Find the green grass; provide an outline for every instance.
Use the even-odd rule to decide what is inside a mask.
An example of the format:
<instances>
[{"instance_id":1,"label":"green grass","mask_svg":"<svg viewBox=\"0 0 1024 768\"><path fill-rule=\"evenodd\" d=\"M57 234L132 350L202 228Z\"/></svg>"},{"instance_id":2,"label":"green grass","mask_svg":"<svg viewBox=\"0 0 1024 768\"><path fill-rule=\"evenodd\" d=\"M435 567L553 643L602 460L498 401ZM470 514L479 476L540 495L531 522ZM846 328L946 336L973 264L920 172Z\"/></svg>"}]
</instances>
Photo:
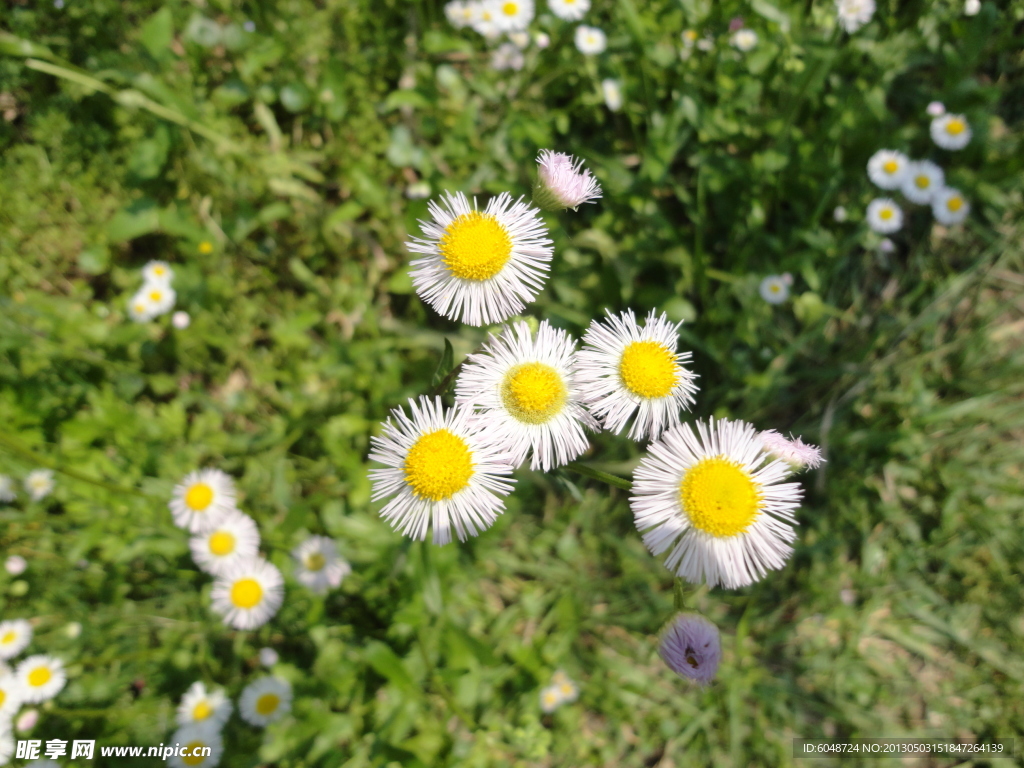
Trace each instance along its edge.
<instances>
[{"instance_id":1,"label":"green grass","mask_svg":"<svg viewBox=\"0 0 1024 768\"><path fill-rule=\"evenodd\" d=\"M160 744L171 736L177 699L195 679L225 687L233 698L258 674L257 649L272 644L296 693L293 716L262 734L234 718L226 729L224 766L582 766L791 765L793 737L964 736L1024 739L1022 413L1024 285L1020 7L989 2L971 19L951 4L881 4L873 23L851 38L829 29L831 3L594 2L586 21L609 31L609 52L586 60L573 48L571 25L550 23L551 48L529 48L523 73L493 73L478 35L450 30L438 2L211 2L68 0L61 11L47 3L7 4L0 41L0 82L14 113L0 122L0 473L20 478L39 465L60 469L52 498L0 506L0 551L30 561L20 578L0 571L0 616L35 619L33 650L64 657L71 679L32 733L32 738L96 738L101 745ZM680 320L701 386L694 414L739 417L822 444L829 462L804 478L797 551L785 569L742 591L689 587L684 602L721 626L725 654L717 683L702 691L675 677L657 657L655 635L674 610L672 575L642 547L624 492L571 472L520 472L506 514L480 538L439 548L408 542L379 520L366 475L369 439L389 410L430 389L448 338L458 363L486 334L439 318L412 293L403 242L427 207L403 194L413 180L478 195L529 193L536 150L546 146L583 156L605 187L600 204L548 219L556 252L551 281L528 313L578 334L606 308L661 309ZM288 577L286 605L270 624L254 632L228 631L209 609L210 579L197 571L165 505L174 483L197 466L217 466L237 478L244 511L259 522L266 554ZM863 165L881 145L938 158L975 209L965 227L941 230L917 207L888 255L861 221L872 190ZM193 317L188 331L126 320L126 302L151 257L172 261L179 306ZM291 581L290 550L311 532L334 536L355 572L324 600ZM688 26L721 37L736 14L757 30L763 44L745 58L726 46L681 60L679 33ZM933 149L923 108L934 98L967 115L977 138L960 154ZM626 477L642 452L624 439L599 435L587 462ZM543 717L538 692L560 668L581 685L580 700ZM257 28L209 49L189 39L198 17ZM762 276L787 270L795 276L794 299L774 309L756 295ZM618 114L605 109L598 84L605 76L622 78L627 104ZM850 209L851 222L833 222L835 205Z\"/></svg>"}]
</instances>

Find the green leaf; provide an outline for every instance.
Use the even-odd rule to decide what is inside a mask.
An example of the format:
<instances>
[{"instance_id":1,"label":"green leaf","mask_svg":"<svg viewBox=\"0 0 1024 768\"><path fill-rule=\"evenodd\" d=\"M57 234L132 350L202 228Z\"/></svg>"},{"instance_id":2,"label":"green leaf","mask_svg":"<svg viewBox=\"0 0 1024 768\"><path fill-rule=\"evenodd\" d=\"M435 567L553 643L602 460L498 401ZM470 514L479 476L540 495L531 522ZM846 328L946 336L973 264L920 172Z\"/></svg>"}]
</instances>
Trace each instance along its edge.
<instances>
[{"instance_id":1,"label":"green leaf","mask_svg":"<svg viewBox=\"0 0 1024 768\"><path fill-rule=\"evenodd\" d=\"M414 681L400 659L389 646L379 641L369 641L363 652L364 659L377 673L384 677L400 691L408 696L419 699L422 695L420 688Z\"/></svg>"},{"instance_id":2,"label":"green leaf","mask_svg":"<svg viewBox=\"0 0 1024 768\"><path fill-rule=\"evenodd\" d=\"M116 213L107 225L106 229L109 240L115 243L127 241L157 231L159 227L159 211L155 201L149 198L142 198L123 210Z\"/></svg>"},{"instance_id":3,"label":"green leaf","mask_svg":"<svg viewBox=\"0 0 1024 768\"><path fill-rule=\"evenodd\" d=\"M146 21L141 27L139 37L140 41L153 58L161 58L166 52L173 39L174 32L172 15L169 7L165 6Z\"/></svg>"},{"instance_id":4,"label":"green leaf","mask_svg":"<svg viewBox=\"0 0 1024 768\"><path fill-rule=\"evenodd\" d=\"M444 350L441 359L432 379L431 388L437 387L451 371L454 366L454 350L447 336L444 340Z\"/></svg>"}]
</instances>

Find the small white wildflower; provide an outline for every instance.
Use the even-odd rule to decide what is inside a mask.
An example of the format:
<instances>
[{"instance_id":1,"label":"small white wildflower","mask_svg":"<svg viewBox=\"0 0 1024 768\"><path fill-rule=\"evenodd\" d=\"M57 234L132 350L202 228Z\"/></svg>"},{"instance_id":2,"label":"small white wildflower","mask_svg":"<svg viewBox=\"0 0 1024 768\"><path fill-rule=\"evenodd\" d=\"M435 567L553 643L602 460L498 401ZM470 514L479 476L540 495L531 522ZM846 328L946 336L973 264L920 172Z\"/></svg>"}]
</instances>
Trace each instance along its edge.
<instances>
[{"instance_id":1,"label":"small white wildflower","mask_svg":"<svg viewBox=\"0 0 1024 768\"><path fill-rule=\"evenodd\" d=\"M601 29L584 25L577 26L575 34L575 43L578 50L582 53L588 55L596 55L604 52L607 46L607 39L605 34Z\"/></svg>"},{"instance_id":2,"label":"small white wildflower","mask_svg":"<svg viewBox=\"0 0 1024 768\"><path fill-rule=\"evenodd\" d=\"M754 48L758 42L758 37L755 31L747 28L743 28L735 31L731 36L730 42L734 47L743 52L748 52Z\"/></svg>"},{"instance_id":3,"label":"small white wildflower","mask_svg":"<svg viewBox=\"0 0 1024 768\"><path fill-rule=\"evenodd\" d=\"M601 84L603 96L607 107L612 111L618 111L623 106L623 95L619 81L614 79L603 79Z\"/></svg>"},{"instance_id":4,"label":"small white wildflower","mask_svg":"<svg viewBox=\"0 0 1024 768\"><path fill-rule=\"evenodd\" d=\"M784 278L778 275L769 275L762 280L759 286L759 292L762 298L767 302L771 304L780 304L786 301L789 296L789 287Z\"/></svg>"}]
</instances>

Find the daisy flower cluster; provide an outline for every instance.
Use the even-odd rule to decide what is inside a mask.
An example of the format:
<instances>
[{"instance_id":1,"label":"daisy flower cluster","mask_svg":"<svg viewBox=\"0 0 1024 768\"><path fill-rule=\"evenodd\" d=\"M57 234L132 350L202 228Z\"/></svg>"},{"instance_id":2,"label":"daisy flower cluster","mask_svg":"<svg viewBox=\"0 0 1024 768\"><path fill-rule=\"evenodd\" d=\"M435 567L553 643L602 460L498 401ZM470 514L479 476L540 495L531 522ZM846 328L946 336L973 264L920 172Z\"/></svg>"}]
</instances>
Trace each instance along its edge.
<instances>
[{"instance_id":1,"label":"daisy flower cluster","mask_svg":"<svg viewBox=\"0 0 1024 768\"><path fill-rule=\"evenodd\" d=\"M756 48L760 41L757 32L747 26L743 17L734 17L730 22L728 30L728 44L742 53L747 53ZM680 54L681 59L685 60L689 59L695 50L705 52L713 50L715 46L715 38L709 31L702 37L695 29L689 28L682 31L681 35L682 47Z\"/></svg>"},{"instance_id":2,"label":"daisy flower cluster","mask_svg":"<svg viewBox=\"0 0 1024 768\"><path fill-rule=\"evenodd\" d=\"M236 629L251 630L266 624L277 612L284 599L284 579L279 569L260 555L260 536L257 522L237 508L234 482L229 475L217 469L202 469L190 473L174 489L169 506L175 525L191 533L189 545L193 559L198 568L215 578L211 596L214 611L222 616L225 624ZM313 535L292 552L296 564L295 575L297 580L319 595L338 586L351 569L339 553L333 539Z\"/></svg>"},{"instance_id":3,"label":"daisy flower cluster","mask_svg":"<svg viewBox=\"0 0 1024 768\"><path fill-rule=\"evenodd\" d=\"M537 13L536 0L452 0L445 5L445 14L450 24L457 29L470 28L491 42L498 42L503 36L508 39L498 44L491 54L491 67L498 71L523 69L526 60L523 51L533 42L540 50L550 46L550 36L540 31L531 36L528 30ZM577 50L584 55L592 56L602 54L607 48L607 36L601 28L579 23L575 28L573 38ZM564 22L581 22L590 9L592 0L546 0L547 11ZM622 95L619 81L611 78L602 81L601 90L608 108L614 112L622 107Z\"/></svg>"},{"instance_id":4,"label":"daisy flower cluster","mask_svg":"<svg viewBox=\"0 0 1024 768\"><path fill-rule=\"evenodd\" d=\"M427 207L432 217L406 245L414 255L410 277L420 298L442 316L472 325L501 324L455 371L454 406L447 409L438 395L408 400L408 410L396 407L371 441L370 459L383 466L370 470L373 500L384 502L379 514L400 534L441 545L479 535L495 523L516 483L511 473L527 461L531 470L547 472L574 462L590 448L589 434L602 430L650 445L634 474L630 504L645 546L682 580L733 589L744 587L783 567L792 552L801 487L789 477L823 461L817 448L773 431L759 432L748 422L712 419L685 424L682 416L694 406L698 377L690 370L691 352L679 350L679 324L653 310L641 320L629 309L592 320L579 342L545 320L513 319L541 290L554 255L539 209L502 192L481 209L460 193L448 193ZM552 210L575 208L601 194L595 182L579 161L544 150L541 154L536 200ZM698 668L709 681L718 659L710 645L702 644L707 631L687 625L665 636L680 648L663 654L677 673ZM551 711L568 695L549 688L542 693L542 707Z\"/></svg>"},{"instance_id":5,"label":"daisy flower cluster","mask_svg":"<svg viewBox=\"0 0 1024 768\"><path fill-rule=\"evenodd\" d=\"M171 285L173 278L173 270L165 261L149 261L142 270L143 284L129 302L129 315L134 322L147 322L172 310L176 300L176 294Z\"/></svg>"},{"instance_id":6,"label":"daisy flower cluster","mask_svg":"<svg viewBox=\"0 0 1024 768\"><path fill-rule=\"evenodd\" d=\"M23 484L25 491L32 501L40 501L51 494L55 486L54 474L53 470L41 468L33 470L26 475ZM9 475L0 475L0 503L13 503L17 498L16 482Z\"/></svg>"},{"instance_id":7,"label":"daisy flower cluster","mask_svg":"<svg viewBox=\"0 0 1024 768\"><path fill-rule=\"evenodd\" d=\"M929 206L936 221L946 226L962 223L970 213L970 204L960 190L946 184L943 170L938 164L928 160L911 161L899 151L881 150L873 155L868 165L869 176L876 185L886 190L899 190L910 203ZM867 221L870 228L877 233L887 235L901 230L904 220L903 209L890 197L880 197L870 201L867 210Z\"/></svg>"},{"instance_id":8,"label":"daisy flower cluster","mask_svg":"<svg viewBox=\"0 0 1024 768\"><path fill-rule=\"evenodd\" d=\"M178 727L169 742L183 745L190 757L172 756L169 763L177 768L190 768L196 766L211 768L217 765L224 751L222 732L233 711L232 702L222 689L208 689L202 681L196 681L184 694L177 708L176 719ZM242 690L237 704L240 717L250 725L261 728L283 718L291 711L292 687L288 681L276 676L268 675L254 680ZM209 749L209 755L197 754L196 747Z\"/></svg>"},{"instance_id":9,"label":"daisy flower cluster","mask_svg":"<svg viewBox=\"0 0 1024 768\"><path fill-rule=\"evenodd\" d=\"M0 741L11 738L15 719L22 705L35 705L51 700L63 689L67 679L62 660L56 657L43 654L28 655L12 668L7 665L25 651L32 642L33 632L31 623L24 619L9 619L0 621ZM31 727L28 716L36 710L28 710L18 718L19 727ZM5 754L0 744L0 765L4 762ZM38 718L37 713L31 722Z\"/></svg>"},{"instance_id":10,"label":"daisy flower cluster","mask_svg":"<svg viewBox=\"0 0 1024 768\"><path fill-rule=\"evenodd\" d=\"M545 713L551 713L564 704L576 701L579 695L578 687L562 670L554 672L550 685L540 691L540 702L541 710Z\"/></svg>"}]
</instances>

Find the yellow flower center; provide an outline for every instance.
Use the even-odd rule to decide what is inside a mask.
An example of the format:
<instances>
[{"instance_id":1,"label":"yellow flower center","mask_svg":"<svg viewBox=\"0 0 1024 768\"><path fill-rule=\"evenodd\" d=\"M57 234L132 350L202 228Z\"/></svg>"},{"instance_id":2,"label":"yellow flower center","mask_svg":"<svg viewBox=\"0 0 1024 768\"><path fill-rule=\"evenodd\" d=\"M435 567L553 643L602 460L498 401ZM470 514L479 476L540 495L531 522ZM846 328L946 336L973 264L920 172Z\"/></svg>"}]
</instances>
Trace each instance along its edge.
<instances>
[{"instance_id":1,"label":"yellow flower center","mask_svg":"<svg viewBox=\"0 0 1024 768\"><path fill-rule=\"evenodd\" d=\"M225 556L231 554L235 548L235 536L231 533L227 531L216 531L209 537L209 549L211 553L217 556Z\"/></svg>"},{"instance_id":2,"label":"yellow flower center","mask_svg":"<svg viewBox=\"0 0 1024 768\"><path fill-rule=\"evenodd\" d=\"M406 481L417 496L437 502L450 497L467 486L473 474L472 454L464 439L445 429L440 429L421 436L408 451L404 466Z\"/></svg>"},{"instance_id":3,"label":"yellow flower center","mask_svg":"<svg viewBox=\"0 0 1024 768\"><path fill-rule=\"evenodd\" d=\"M879 218L884 221L891 219L893 215L892 209L887 208L883 208L879 213Z\"/></svg>"},{"instance_id":4,"label":"yellow flower center","mask_svg":"<svg viewBox=\"0 0 1024 768\"><path fill-rule=\"evenodd\" d=\"M951 197L947 202L947 207L949 211L954 213L958 211L962 208L963 204L963 200L958 197Z\"/></svg>"},{"instance_id":5,"label":"yellow flower center","mask_svg":"<svg viewBox=\"0 0 1024 768\"><path fill-rule=\"evenodd\" d=\"M45 666L40 666L30 672L28 676L28 682L31 687L41 687L50 681L53 675L50 669Z\"/></svg>"},{"instance_id":6,"label":"yellow flower center","mask_svg":"<svg viewBox=\"0 0 1024 768\"><path fill-rule=\"evenodd\" d=\"M762 499L758 486L740 465L723 457L704 458L686 471L680 484L680 499L684 511L695 528L716 537L731 537L745 532L757 515Z\"/></svg>"},{"instance_id":7,"label":"yellow flower center","mask_svg":"<svg viewBox=\"0 0 1024 768\"><path fill-rule=\"evenodd\" d=\"M321 552L315 552L305 556L305 566L307 570L316 572L322 570L326 563L326 558Z\"/></svg>"},{"instance_id":8,"label":"yellow flower center","mask_svg":"<svg viewBox=\"0 0 1024 768\"><path fill-rule=\"evenodd\" d=\"M501 388L501 395L503 403L510 413L519 421L531 424L543 424L561 412L568 398L568 391L563 379L555 369L546 364L534 362L516 365L506 373Z\"/></svg>"},{"instance_id":9,"label":"yellow flower center","mask_svg":"<svg viewBox=\"0 0 1024 768\"><path fill-rule=\"evenodd\" d=\"M961 134L966 128L965 123L961 120L957 119L953 119L947 122L946 129L948 134L955 136Z\"/></svg>"},{"instance_id":10,"label":"yellow flower center","mask_svg":"<svg viewBox=\"0 0 1024 768\"><path fill-rule=\"evenodd\" d=\"M930 180L928 176L922 174L915 177L914 184L920 189L927 189L930 185Z\"/></svg>"},{"instance_id":11,"label":"yellow flower center","mask_svg":"<svg viewBox=\"0 0 1024 768\"><path fill-rule=\"evenodd\" d=\"M158 276L163 276L166 271L164 267L158 265L153 268L153 273Z\"/></svg>"},{"instance_id":12,"label":"yellow flower center","mask_svg":"<svg viewBox=\"0 0 1024 768\"><path fill-rule=\"evenodd\" d=\"M261 586L255 579L249 578L244 578L237 581L232 587L230 595L230 599L233 605L238 608L249 609L253 608L261 602L263 594L263 590Z\"/></svg>"},{"instance_id":13,"label":"yellow flower center","mask_svg":"<svg viewBox=\"0 0 1024 768\"><path fill-rule=\"evenodd\" d=\"M685 38L690 41L695 41L697 38L697 33L693 30L686 30L683 34Z\"/></svg>"},{"instance_id":14,"label":"yellow flower center","mask_svg":"<svg viewBox=\"0 0 1024 768\"><path fill-rule=\"evenodd\" d=\"M777 293L781 290L781 286L777 283L773 283L769 286L769 290L773 293Z\"/></svg>"},{"instance_id":15,"label":"yellow flower center","mask_svg":"<svg viewBox=\"0 0 1024 768\"><path fill-rule=\"evenodd\" d=\"M134 306L135 313L142 314L146 308L144 304L140 303L136 303Z\"/></svg>"},{"instance_id":16,"label":"yellow flower center","mask_svg":"<svg viewBox=\"0 0 1024 768\"><path fill-rule=\"evenodd\" d=\"M197 721L205 720L213 714L213 709L205 700L200 702L193 708L193 719Z\"/></svg>"},{"instance_id":17,"label":"yellow flower center","mask_svg":"<svg viewBox=\"0 0 1024 768\"><path fill-rule=\"evenodd\" d=\"M555 706L558 702L558 692L554 691L546 691L544 694L544 700L545 706L550 707Z\"/></svg>"},{"instance_id":18,"label":"yellow flower center","mask_svg":"<svg viewBox=\"0 0 1024 768\"><path fill-rule=\"evenodd\" d=\"M202 241L198 247L199 252L204 255L208 255L214 251L213 244L208 241Z\"/></svg>"},{"instance_id":19,"label":"yellow flower center","mask_svg":"<svg viewBox=\"0 0 1024 768\"><path fill-rule=\"evenodd\" d=\"M265 693L257 699L255 706L256 711L261 715L266 716L274 713L278 708L280 701L279 696L273 693Z\"/></svg>"},{"instance_id":20,"label":"yellow flower center","mask_svg":"<svg viewBox=\"0 0 1024 768\"><path fill-rule=\"evenodd\" d=\"M201 750L208 745L201 741L194 741L187 744L182 753L181 759L186 765L195 766L202 764L206 758L202 755Z\"/></svg>"},{"instance_id":21,"label":"yellow flower center","mask_svg":"<svg viewBox=\"0 0 1024 768\"><path fill-rule=\"evenodd\" d=\"M5 645L9 644L14 642L17 636L14 631L7 631L0 639L0 644Z\"/></svg>"},{"instance_id":22,"label":"yellow flower center","mask_svg":"<svg viewBox=\"0 0 1024 768\"><path fill-rule=\"evenodd\" d=\"M698 663L694 655L690 654L685 657L686 662L693 668L695 669L698 667Z\"/></svg>"},{"instance_id":23,"label":"yellow flower center","mask_svg":"<svg viewBox=\"0 0 1024 768\"><path fill-rule=\"evenodd\" d=\"M438 247L445 264L453 275L462 279L480 281L488 280L500 272L512 255L512 241L506 229L494 216L473 211L457 218L447 227Z\"/></svg>"},{"instance_id":24,"label":"yellow flower center","mask_svg":"<svg viewBox=\"0 0 1024 768\"><path fill-rule=\"evenodd\" d=\"M155 290L150 292L149 296L151 301L156 302L160 301L162 297L162 292Z\"/></svg>"},{"instance_id":25,"label":"yellow flower center","mask_svg":"<svg viewBox=\"0 0 1024 768\"><path fill-rule=\"evenodd\" d=\"M518 11L518 4L514 2L505 2L502 7L503 13L508 16L514 16Z\"/></svg>"},{"instance_id":26,"label":"yellow flower center","mask_svg":"<svg viewBox=\"0 0 1024 768\"><path fill-rule=\"evenodd\" d=\"M671 351L663 344L652 341L631 342L625 349L619 364L619 372L623 383L630 392L645 398L659 398L667 396L678 382L679 371Z\"/></svg>"},{"instance_id":27,"label":"yellow flower center","mask_svg":"<svg viewBox=\"0 0 1024 768\"><path fill-rule=\"evenodd\" d=\"M205 511L212 501L214 496L212 489L206 483L196 483L189 488L186 493L184 499L185 503L191 510L199 512Z\"/></svg>"},{"instance_id":28,"label":"yellow flower center","mask_svg":"<svg viewBox=\"0 0 1024 768\"><path fill-rule=\"evenodd\" d=\"M4 702L6 699L6 694L4 690L0 689L0 707L2 707Z\"/></svg>"},{"instance_id":29,"label":"yellow flower center","mask_svg":"<svg viewBox=\"0 0 1024 768\"><path fill-rule=\"evenodd\" d=\"M891 174L895 173L899 169L899 165L897 161L893 160L887 160L883 165L883 169L887 174Z\"/></svg>"},{"instance_id":30,"label":"yellow flower center","mask_svg":"<svg viewBox=\"0 0 1024 768\"><path fill-rule=\"evenodd\" d=\"M558 687L562 695L567 697L573 695L575 692L573 685L569 683L563 683Z\"/></svg>"}]
</instances>

